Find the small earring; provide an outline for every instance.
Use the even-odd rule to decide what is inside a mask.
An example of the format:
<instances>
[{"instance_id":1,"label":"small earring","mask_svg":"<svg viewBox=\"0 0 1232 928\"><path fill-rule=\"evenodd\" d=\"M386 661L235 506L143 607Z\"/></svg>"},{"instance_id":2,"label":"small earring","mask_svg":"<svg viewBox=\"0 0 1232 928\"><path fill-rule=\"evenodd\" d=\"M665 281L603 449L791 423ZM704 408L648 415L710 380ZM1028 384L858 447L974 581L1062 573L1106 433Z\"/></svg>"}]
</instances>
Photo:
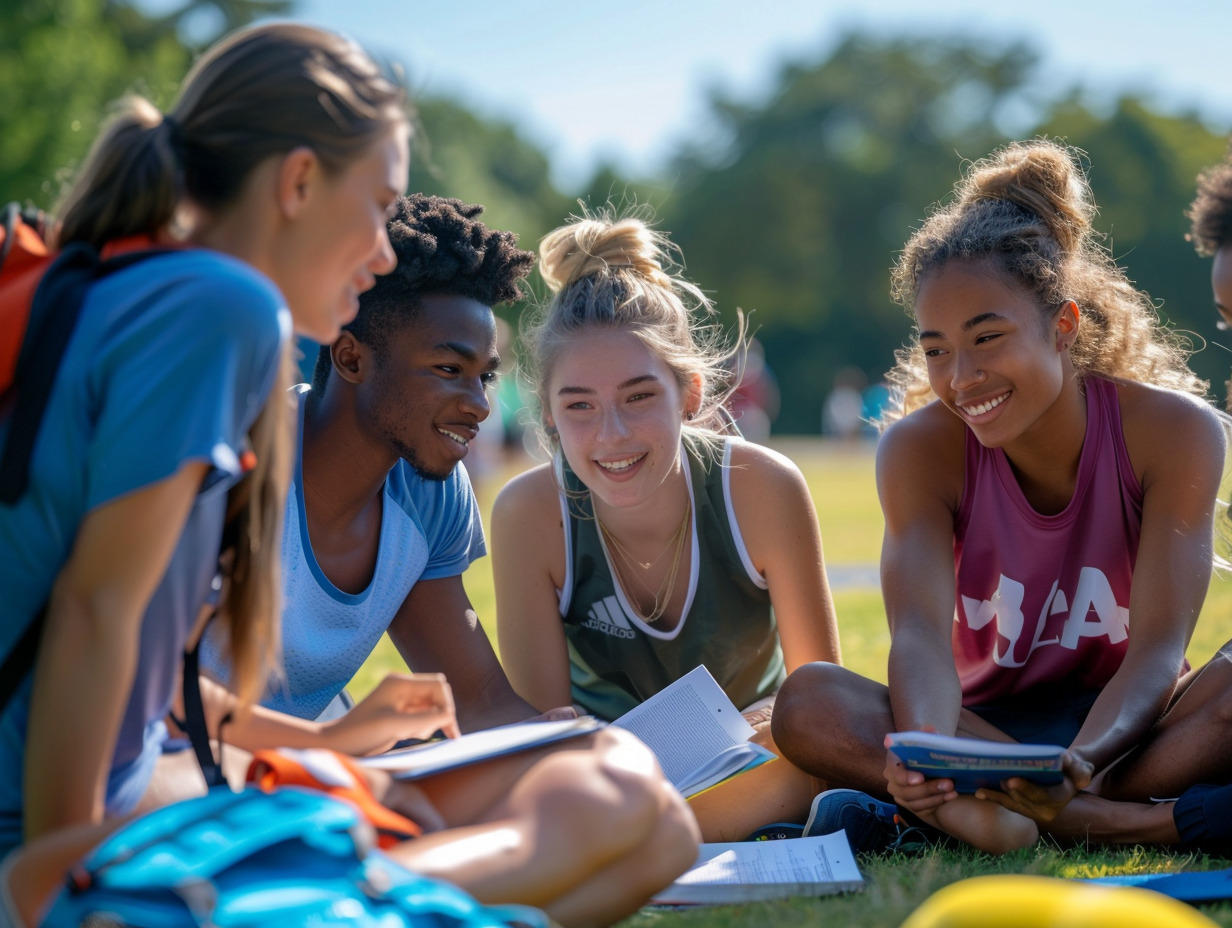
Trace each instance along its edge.
<instances>
[{"instance_id":1,"label":"small earring","mask_svg":"<svg viewBox=\"0 0 1232 928\"><path fill-rule=\"evenodd\" d=\"M686 413L686 421L693 421L694 417L694 414L691 410Z\"/></svg>"}]
</instances>

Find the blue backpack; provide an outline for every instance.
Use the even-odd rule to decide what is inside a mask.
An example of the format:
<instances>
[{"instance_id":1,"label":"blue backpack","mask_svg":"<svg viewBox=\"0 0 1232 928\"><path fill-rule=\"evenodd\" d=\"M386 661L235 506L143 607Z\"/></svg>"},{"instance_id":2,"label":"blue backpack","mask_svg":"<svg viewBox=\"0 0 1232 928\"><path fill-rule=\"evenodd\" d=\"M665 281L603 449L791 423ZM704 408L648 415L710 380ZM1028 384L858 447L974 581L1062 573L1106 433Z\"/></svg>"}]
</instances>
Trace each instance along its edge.
<instances>
[{"instance_id":1,"label":"blue backpack","mask_svg":"<svg viewBox=\"0 0 1232 928\"><path fill-rule=\"evenodd\" d=\"M540 910L523 906L486 907L455 886L410 872L373 849L373 830L352 805L317 792L290 787L267 793L252 787L237 793L224 790L164 807L131 822L104 840L71 874L41 926L47 928L200 928L252 928L272 926L379 928L506 928L512 925L545 928L551 923Z\"/></svg>"}]
</instances>

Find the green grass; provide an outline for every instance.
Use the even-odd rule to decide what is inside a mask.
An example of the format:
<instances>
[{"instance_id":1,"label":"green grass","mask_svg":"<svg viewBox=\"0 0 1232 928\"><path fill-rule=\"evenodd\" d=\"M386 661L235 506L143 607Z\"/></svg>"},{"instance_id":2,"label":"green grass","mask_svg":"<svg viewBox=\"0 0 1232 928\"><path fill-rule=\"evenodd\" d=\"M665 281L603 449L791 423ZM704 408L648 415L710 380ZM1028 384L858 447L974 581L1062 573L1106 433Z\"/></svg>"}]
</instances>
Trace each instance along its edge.
<instances>
[{"instance_id":1,"label":"green grass","mask_svg":"<svg viewBox=\"0 0 1232 928\"><path fill-rule=\"evenodd\" d=\"M796 898L774 902L668 911L648 909L621 923L621 928L739 928L770 926L777 928L814 928L818 926L841 926L845 928L894 928L935 891L959 880L977 876L1024 873L1065 878L1082 878L1114 874L1219 868L1227 865L1227 861L1184 855L1171 855L1139 848L1097 853L1043 846L997 858L971 851L929 851L917 858L865 856L858 861L866 884L861 893L817 898ZM988 926L1033 924L1018 913L1007 913L1000 906L983 921ZM1232 926L1232 904L1199 907L1203 914L1222 926ZM1071 926L1090 922L1070 921Z\"/></svg>"},{"instance_id":2,"label":"green grass","mask_svg":"<svg viewBox=\"0 0 1232 928\"><path fill-rule=\"evenodd\" d=\"M1138 849L1119 851L1041 848L996 859L971 851L933 851L920 858L869 858L860 862L866 881L866 891L856 895L702 909L690 912L648 910L624 923L623 928L731 928L755 925L794 926L896 926L933 891L959 879L993 873L1030 873L1066 877L1163 870L1204 869L1229 865L1223 861ZM871 566L878 561L883 525L876 496L871 444L838 445L817 440L785 440L777 446L800 465L809 483L817 509L828 568L837 577L845 567ZM861 674L884 682L889 640L880 593L874 588L837 588L835 595L844 663ZM1203 664L1232 634L1232 578L1215 577L1189 651L1191 664ZM465 576L467 591L494 645L497 620L489 559L475 563ZM361 697L387 672L404 666L386 637L352 682L352 692ZM1225 904L1201 910L1220 925L1232 928L1232 905ZM500 481L479 488L485 522Z\"/></svg>"}]
</instances>

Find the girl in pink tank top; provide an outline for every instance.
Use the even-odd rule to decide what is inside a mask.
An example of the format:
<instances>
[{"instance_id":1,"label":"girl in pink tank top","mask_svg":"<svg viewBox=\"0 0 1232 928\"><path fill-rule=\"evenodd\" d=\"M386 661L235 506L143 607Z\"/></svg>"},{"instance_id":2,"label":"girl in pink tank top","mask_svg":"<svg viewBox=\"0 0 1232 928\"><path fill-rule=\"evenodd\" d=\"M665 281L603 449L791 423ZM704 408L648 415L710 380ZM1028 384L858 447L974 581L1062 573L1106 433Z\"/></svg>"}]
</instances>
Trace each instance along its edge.
<instances>
[{"instance_id":1,"label":"girl in pink tank top","mask_svg":"<svg viewBox=\"0 0 1232 928\"><path fill-rule=\"evenodd\" d=\"M1232 774L1232 757L1213 757L1199 727L1215 723L1212 694L1232 691L1227 661L1177 680L1210 578L1215 504L1225 457L1224 430L1179 349L1158 323L1149 297L1132 286L1090 227L1095 205L1075 153L1050 141L1016 143L971 166L949 202L929 218L906 244L894 276L895 296L913 311L919 336L891 374L900 396L878 448L877 480L886 522L881 582L892 636L888 688L831 666L810 665L791 675L780 692L773 729L787 758L833 786L852 787L896 802L899 811L991 852L1033 844L1040 833L1117 841L1177 840L1170 812L1147 804L1151 795L1177 795L1195 780ZM1048 789L1017 778L961 797L950 780L924 780L882 747L886 732L920 729L992 740L1046 740L1065 745L1064 782ZM821 731L815 715L823 705L829 724ZM884 819L889 804L867 806Z\"/></svg>"}]
</instances>

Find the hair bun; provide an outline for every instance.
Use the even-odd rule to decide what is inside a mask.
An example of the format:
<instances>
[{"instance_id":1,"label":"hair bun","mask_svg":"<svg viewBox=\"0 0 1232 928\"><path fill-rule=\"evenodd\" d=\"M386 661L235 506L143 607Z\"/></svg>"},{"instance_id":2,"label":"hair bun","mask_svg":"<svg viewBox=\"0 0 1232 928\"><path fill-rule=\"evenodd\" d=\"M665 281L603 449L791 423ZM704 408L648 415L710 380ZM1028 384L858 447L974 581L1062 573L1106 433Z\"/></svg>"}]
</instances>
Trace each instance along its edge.
<instances>
[{"instance_id":1,"label":"hair bun","mask_svg":"<svg viewBox=\"0 0 1232 928\"><path fill-rule=\"evenodd\" d=\"M602 216L580 218L547 234L540 246L540 274L552 292L560 292L585 277L626 267L648 281L671 289L674 283L664 268L669 262L669 249L665 239L640 218L632 217L617 219Z\"/></svg>"},{"instance_id":2,"label":"hair bun","mask_svg":"<svg viewBox=\"0 0 1232 928\"><path fill-rule=\"evenodd\" d=\"M991 199L1011 202L1039 217L1065 250L1073 251L1090 231L1095 209L1092 194L1076 152L1048 139L1012 143L971 167L960 193L962 200Z\"/></svg>"}]
</instances>

